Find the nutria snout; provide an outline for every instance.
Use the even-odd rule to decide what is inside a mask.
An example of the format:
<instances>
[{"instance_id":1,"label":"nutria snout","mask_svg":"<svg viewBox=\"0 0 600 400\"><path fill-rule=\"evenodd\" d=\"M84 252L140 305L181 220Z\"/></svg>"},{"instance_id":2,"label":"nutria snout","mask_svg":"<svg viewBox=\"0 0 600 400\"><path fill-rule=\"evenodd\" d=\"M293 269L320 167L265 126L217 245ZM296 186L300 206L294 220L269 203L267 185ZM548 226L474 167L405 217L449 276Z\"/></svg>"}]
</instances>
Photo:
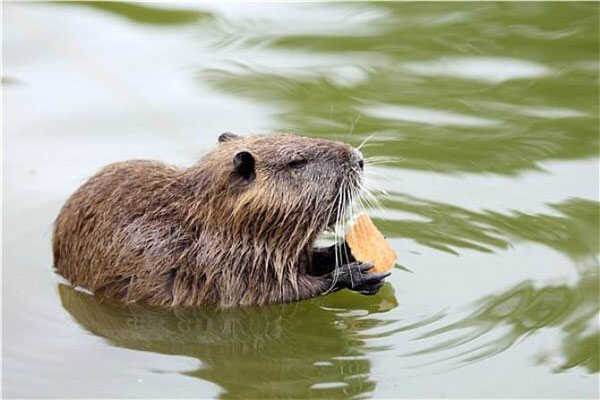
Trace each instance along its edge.
<instances>
[{"instance_id":1,"label":"nutria snout","mask_svg":"<svg viewBox=\"0 0 600 400\"><path fill-rule=\"evenodd\" d=\"M87 181L68 199L56 219L53 240L54 264L56 270L74 285L83 287L100 296L112 297L128 302L141 302L161 306L213 304L223 307L295 301L346 288L370 295L377 291L386 275L364 275L370 264L356 263L343 242L327 248L314 248L314 242L318 235L344 217L345 211L360 192L364 159L359 151L344 143L289 135L268 135L244 137L225 132L219 136L217 146L190 168L178 168L154 161L126 161L108 165Z\"/></svg>"}]
</instances>

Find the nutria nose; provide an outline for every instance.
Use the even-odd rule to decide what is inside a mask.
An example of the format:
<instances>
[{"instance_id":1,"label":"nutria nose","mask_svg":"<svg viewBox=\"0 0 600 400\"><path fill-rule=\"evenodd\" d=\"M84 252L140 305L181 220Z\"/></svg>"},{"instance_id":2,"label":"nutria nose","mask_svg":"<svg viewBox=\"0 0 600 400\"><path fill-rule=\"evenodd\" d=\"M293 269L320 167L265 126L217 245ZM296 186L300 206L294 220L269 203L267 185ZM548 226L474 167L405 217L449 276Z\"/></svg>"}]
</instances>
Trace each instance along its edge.
<instances>
[{"instance_id":1,"label":"nutria nose","mask_svg":"<svg viewBox=\"0 0 600 400\"><path fill-rule=\"evenodd\" d=\"M352 151L352 162L357 164L361 171L364 167L364 160L361 152L357 149L353 148Z\"/></svg>"}]
</instances>

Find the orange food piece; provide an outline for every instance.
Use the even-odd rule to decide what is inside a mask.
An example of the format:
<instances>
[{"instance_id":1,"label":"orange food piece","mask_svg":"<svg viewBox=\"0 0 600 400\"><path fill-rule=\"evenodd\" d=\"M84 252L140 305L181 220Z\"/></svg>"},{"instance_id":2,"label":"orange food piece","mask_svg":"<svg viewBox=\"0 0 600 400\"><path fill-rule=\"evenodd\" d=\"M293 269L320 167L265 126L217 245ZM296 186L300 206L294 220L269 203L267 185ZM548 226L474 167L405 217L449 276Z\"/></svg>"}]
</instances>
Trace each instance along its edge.
<instances>
[{"instance_id":1,"label":"orange food piece","mask_svg":"<svg viewBox=\"0 0 600 400\"><path fill-rule=\"evenodd\" d=\"M380 273L389 271L396 263L397 259L397 255L381 233L373 223L368 214L360 213L355 222L345 237L353 255L358 261L365 262L371 262L375 266L368 271L370 273Z\"/></svg>"}]
</instances>

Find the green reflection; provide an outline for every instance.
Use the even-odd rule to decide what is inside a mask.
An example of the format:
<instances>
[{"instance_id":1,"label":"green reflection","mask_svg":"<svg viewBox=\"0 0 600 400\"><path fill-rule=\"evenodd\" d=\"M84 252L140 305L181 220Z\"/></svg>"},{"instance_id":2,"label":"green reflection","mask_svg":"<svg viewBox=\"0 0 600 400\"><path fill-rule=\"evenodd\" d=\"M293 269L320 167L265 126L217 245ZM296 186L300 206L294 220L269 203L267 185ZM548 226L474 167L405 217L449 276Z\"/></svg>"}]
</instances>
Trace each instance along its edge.
<instances>
[{"instance_id":1,"label":"green reflection","mask_svg":"<svg viewBox=\"0 0 600 400\"><path fill-rule=\"evenodd\" d=\"M518 340L539 330L551 328L561 330L562 342L559 352L564 362L554 368L555 372L562 372L580 365L592 374L600 371L600 334L595 323L600 309L598 299L600 294L598 271L584 273L575 285L555 285L536 288L533 282L524 282L504 293L485 297L478 302L478 309L465 318L422 335L417 339L426 339L454 332L458 335L429 347L407 354L411 356L421 355L455 349L460 349L457 353L445 359L458 359L462 362L472 362L491 357L513 346ZM507 327L508 331L497 338L486 341L484 334L503 330ZM483 338L482 343L476 344L471 342Z\"/></svg>"},{"instance_id":2,"label":"green reflection","mask_svg":"<svg viewBox=\"0 0 600 400\"><path fill-rule=\"evenodd\" d=\"M290 34L255 36L244 44L250 49L258 45L264 50L296 52L312 57L313 66L272 68L266 62L259 66L236 64L226 69L202 70L199 75L200 81L221 91L279 107L273 129L344 140L356 145L369 135L375 134L374 147L365 147L366 155L402 157L391 165L423 170L485 172L512 174L537 167L542 160L591 158L598 155L598 8L595 4L455 3L367 3L360 8L382 12L383 16L344 33L326 34ZM216 26L214 35L217 42L231 33ZM333 5L341 11L349 5Z\"/></svg>"},{"instance_id":3,"label":"green reflection","mask_svg":"<svg viewBox=\"0 0 600 400\"><path fill-rule=\"evenodd\" d=\"M93 334L106 338L111 344L125 348L192 357L202 362L200 367L184 374L213 382L222 388L221 398L347 398L373 391L376 383L369 377L371 364L367 355L378 350L368 346L358 335L362 331L391 323L377 318L377 313L388 311L397 305L392 286L386 284L376 296L366 297L351 293L344 293L287 305L220 311L200 309L154 309L136 305L125 305L107 302L60 284L58 288L62 304L78 323Z\"/></svg>"},{"instance_id":4,"label":"green reflection","mask_svg":"<svg viewBox=\"0 0 600 400\"><path fill-rule=\"evenodd\" d=\"M579 366L591 373L599 373L600 335L595 324L600 311L599 269L597 255L600 251L600 202L580 199L570 199L558 204L548 204L560 215L531 214L515 211L506 214L490 211L476 212L442 203L418 199L408 195L394 193L383 203L385 208L403 211L423 217L428 221L395 220L381 220L377 222L391 236L407 237L427 246L456 254L455 248L468 249L487 252L507 248L515 241L530 241L552 248L572 258L579 268L579 281L573 285L541 285L528 280L503 293L484 297L477 302L477 310L467 317L455 323L444 325L417 338L426 340L446 333L445 339L435 345L407 354L413 356L445 352L455 350L455 354L437 361L457 360L459 364L479 361L498 354L510 348L519 340L541 329L549 328L560 329L562 338L557 351L563 362L552 367L557 373ZM493 338L507 327L509 331L494 339L487 339L488 335ZM545 356L537 362L550 363ZM401 332L402 328L387 333Z\"/></svg>"},{"instance_id":5,"label":"green reflection","mask_svg":"<svg viewBox=\"0 0 600 400\"><path fill-rule=\"evenodd\" d=\"M524 240L543 244L576 259L588 258L600 253L600 202L581 199L570 199L558 204L548 204L561 215L550 215L542 213L531 214L515 211L505 214L493 211L476 212L452 205L421 199L405 194L393 193L388 200L381 202L385 208L403 211L423 217L428 221L396 220L381 220L377 222L390 237L407 237L427 246L452 253L458 254L453 248L462 248L490 252L494 249L506 249L515 240Z\"/></svg>"},{"instance_id":6,"label":"green reflection","mask_svg":"<svg viewBox=\"0 0 600 400\"><path fill-rule=\"evenodd\" d=\"M154 7L143 4L136 3L116 2L93 1L89 2L59 2L55 4L68 5L86 6L125 18L136 23L158 25L177 25L193 23L201 19L209 17L211 14L188 9L172 9L161 7Z\"/></svg>"}]
</instances>

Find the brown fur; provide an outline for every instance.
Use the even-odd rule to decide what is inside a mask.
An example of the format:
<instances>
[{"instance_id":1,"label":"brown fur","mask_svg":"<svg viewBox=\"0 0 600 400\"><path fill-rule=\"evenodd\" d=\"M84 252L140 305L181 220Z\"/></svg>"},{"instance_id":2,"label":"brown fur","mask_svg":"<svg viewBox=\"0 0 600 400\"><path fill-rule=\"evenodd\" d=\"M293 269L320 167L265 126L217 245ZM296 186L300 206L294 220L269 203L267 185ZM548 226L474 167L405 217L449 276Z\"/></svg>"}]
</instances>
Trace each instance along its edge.
<instances>
[{"instance_id":1,"label":"brown fur","mask_svg":"<svg viewBox=\"0 0 600 400\"><path fill-rule=\"evenodd\" d=\"M288 302L318 295L329 289L323 277L312 276L313 244L318 234L331 224L356 190L360 178L350 146L330 141L286 135L238 137L223 142L192 167L181 169L153 161L125 161L106 166L77 190L66 202L56 220L53 241L55 269L73 284L90 290L101 296L117 298L127 302L142 302L162 306L212 304L227 306ZM255 177L246 180L235 169L233 159L241 151L249 152L255 158ZM292 167L289 163L300 158L307 161L301 167Z\"/></svg>"}]
</instances>

